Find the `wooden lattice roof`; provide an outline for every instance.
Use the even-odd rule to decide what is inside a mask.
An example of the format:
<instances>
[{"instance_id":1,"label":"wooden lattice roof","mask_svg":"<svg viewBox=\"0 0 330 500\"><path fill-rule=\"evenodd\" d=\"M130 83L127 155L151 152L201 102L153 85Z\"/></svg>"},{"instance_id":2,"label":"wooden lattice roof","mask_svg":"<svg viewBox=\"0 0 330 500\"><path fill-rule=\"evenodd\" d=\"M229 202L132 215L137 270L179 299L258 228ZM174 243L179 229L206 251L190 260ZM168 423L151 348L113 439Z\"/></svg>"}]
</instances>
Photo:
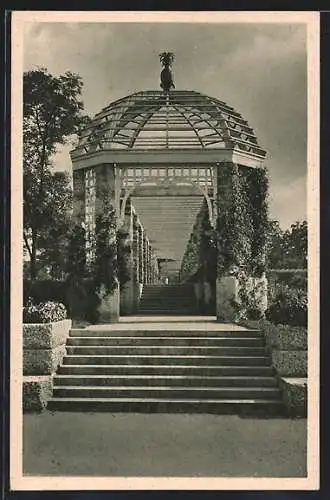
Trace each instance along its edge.
<instances>
[{"instance_id":1,"label":"wooden lattice roof","mask_svg":"<svg viewBox=\"0 0 330 500\"><path fill-rule=\"evenodd\" d=\"M115 101L96 114L92 122L83 132L75 152L78 156L99 150L143 150L190 149L206 150L215 149L235 149L262 157L267 154L260 146L253 130L248 123L239 113L222 101L194 91L179 91L175 90L168 93L161 91L141 91Z\"/></svg>"}]
</instances>

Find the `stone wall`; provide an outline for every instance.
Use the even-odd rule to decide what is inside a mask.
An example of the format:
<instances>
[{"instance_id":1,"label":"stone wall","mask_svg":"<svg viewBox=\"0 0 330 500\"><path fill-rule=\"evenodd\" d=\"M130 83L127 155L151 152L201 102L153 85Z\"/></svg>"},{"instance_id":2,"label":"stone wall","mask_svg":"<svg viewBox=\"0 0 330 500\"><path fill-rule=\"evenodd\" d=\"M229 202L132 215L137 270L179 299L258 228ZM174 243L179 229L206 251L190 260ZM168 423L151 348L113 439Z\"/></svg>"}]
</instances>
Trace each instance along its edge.
<instances>
[{"instance_id":1,"label":"stone wall","mask_svg":"<svg viewBox=\"0 0 330 500\"><path fill-rule=\"evenodd\" d=\"M283 398L290 416L295 417L307 417L307 391L308 385L307 381L308 367L308 335L307 328L301 327L294 327L287 325L275 325L266 321L259 322L246 322L245 326L252 328L260 328L264 333L266 342L267 350L271 357L273 366L278 376Z\"/></svg>"},{"instance_id":2,"label":"stone wall","mask_svg":"<svg viewBox=\"0 0 330 500\"><path fill-rule=\"evenodd\" d=\"M52 394L52 382L53 376L61 363L66 352L66 342L71 326L71 320L67 319L55 323L39 324L23 324L23 411L42 411L45 407Z\"/></svg>"}]
</instances>

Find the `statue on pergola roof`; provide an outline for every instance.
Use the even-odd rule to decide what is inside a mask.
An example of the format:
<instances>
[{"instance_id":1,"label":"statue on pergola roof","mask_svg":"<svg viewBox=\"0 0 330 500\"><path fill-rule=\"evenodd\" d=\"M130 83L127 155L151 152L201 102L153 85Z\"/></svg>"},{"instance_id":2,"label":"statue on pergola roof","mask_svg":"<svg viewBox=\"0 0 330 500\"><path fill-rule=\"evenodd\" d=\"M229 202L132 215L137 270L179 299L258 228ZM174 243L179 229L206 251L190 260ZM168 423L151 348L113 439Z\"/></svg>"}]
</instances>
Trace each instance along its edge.
<instances>
[{"instance_id":1,"label":"statue on pergola roof","mask_svg":"<svg viewBox=\"0 0 330 500\"><path fill-rule=\"evenodd\" d=\"M171 88L175 88L175 86L173 80L173 76L170 68L175 58L175 57L174 53L170 52L163 52L158 56L160 57L160 61L163 67L163 69L160 76L161 80L161 84L160 85L162 89L166 92L169 92Z\"/></svg>"}]
</instances>

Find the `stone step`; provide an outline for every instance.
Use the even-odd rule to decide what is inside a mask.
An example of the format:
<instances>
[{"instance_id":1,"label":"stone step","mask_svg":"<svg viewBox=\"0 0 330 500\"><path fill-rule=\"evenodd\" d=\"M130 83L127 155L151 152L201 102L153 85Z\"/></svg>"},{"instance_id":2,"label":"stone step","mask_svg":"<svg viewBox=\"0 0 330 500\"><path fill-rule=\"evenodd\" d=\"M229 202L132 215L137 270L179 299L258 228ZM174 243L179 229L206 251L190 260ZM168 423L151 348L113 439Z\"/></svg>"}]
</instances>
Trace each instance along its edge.
<instances>
[{"instance_id":1,"label":"stone step","mask_svg":"<svg viewBox=\"0 0 330 500\"><path fill-rule=\"evenodd\" d=\"M179 292L175 293L169 292L171 293L147 293L143 292L141 296L141 300L154 301L158 301L167 300L171 301L178 300L187 301L196 300L194 295L190 293L185 293Z\"/></svg>"},{"instance_id":2,"label":"stone step","mask_svg":"<svg viewBox=\"0 0 330 500\"><path fill-rule=\"evenodd\" d=\"M166 300L173 301L174 299L179 300L195 300L195 295L189 291L190 292L184 291L179 290L175 292L171 291L153 292L149 292L143 291L141 296L141 300L155 300L153 301Z\"/></svg>"},{"instance_id":3,"label":"stone step","mask_svg":"<svg viewBox=\"0 0 330 500\"><path fill-rule=\"evenodd\" d=\"M125 346L160 346L164 345L187 346L207 346L214 347L219 346L260 347L264 347L264 340L260 337L253 337L249 338L243 337L236 337L232 338L228 337L195 337L152 336L148 337L135 335L130 337L124 336L95 337L97 336L86 337L68 337L67 341L67 345L72 346L114 346L118 345Z\"/></svg>"},{"instance_id":4,"label":"stone step","mask_svg":"<svg viewBox=\"0 0 330 500\"><path fill-rule=\"evenodd\" d=\"M131 398L184 399L216 399L221 398L228 399L273 399L280 398L280 390L275 387L214 387L189 387L147 386L143 387L129 386L113 386L109 387L93 386L54 386L53 393L53 397L102 398Z\"/></svg>"},{"instance_id":5,"label":"stone step","mask_svg":"<svg viewBox=\"0 0 330 500\"><path fill-rule=\"evenodd\" d=\"M156 346L152 345L146 346L135 345L129 346L114 345L110 346L99 345L95 346L86 345L80 346L67 346L66 349L68 355L102 355L106 356L117 355L117 356L124 355L138 356L151 355L178 355L201 356L207 355L214 356L235 356L239 357L244 356L262 356L265 352L264 347L259 347L231 346L227 347L219 346L216 347L212 346L180 346L176 345L162 346Z\"/></svg>"},{"instance_id":6,"label":"stone step","mask_svg":"<svg viewBox=\"0 0 330 500\"><path fill-rule=\"evenodd\" d=\"M54 375L54 386L142 386L168 386L173 387L178 386L191 387L277 387L277 381L275 377L269 376L206 376L174 375L103 375L91 375L82 374L78 375Z\"/></svg>"},{"instance_id":7,"label":"stone step","mask_svg":"<svg viewBox=\"0 0 330 500\"><path fill-rule=\"evenodd\" d=\"M180 299L167 300L165 299L155 299L149 300L145 299L141 299L139 303L139 308L152 308L154 309L166 307L165 308L187 309L191 309L195 307L197 301L193 301L190 299L183 301Z\"/></svg>"},{"instance_id":8,"label":"stone step","mask_svg":"<svg viewBox=\"0 0 330 500\"><path fill-rule=\"evenodd\" d=\"M180 296L178 295L189 296L194 296L194 289L191 287L176 287L168 286L154 287L150 288L149 286L144 286L142 291L142 295L148 295L155 296L159 295L169 296L173 295Z\"/></svg>"},{"instance_id":9,"label":"stone step","mask_svg":"<svg viewBox=\"0 0 330 500\"><path fill-rule=\"evenodd\" d=\"M150 305L148 304L156 306L158 304L160 304L174 306L179 307L177 306L182 305L182 307L186 306L193 306L196 304L196 300L192 297L188 297L182 298L181 296L175 297L176 296L166 297L155 297L149 298L142 296L139 302L141 304Z\"/></svg>"},{"instance_id":10,"label":"stone step","mask_svg":"<svg viewBox=\"0 0 330 500\"><path fill-rule=\"evenodd\" d=\"M234 330L211 330L209 331L201 329L173 330L162 330L161 327L154 329L139 330L135 329L130 330L125 328L125 330L112 327L108 329L71 329L69 336L72 337L107 337L111 336L116 337L134 337L138 335L140 337L175 337L173 338L182 337L211 338L215 337L222 338L253 338L258 337L263 339L263 334L257 330L244 330L240 329Z\"/></svg>"},{"instance_id":11,"label":"stone step","mask_svg":"<svg viewBox=\"0 0 330 500\"><path fill-rule=\"evenodd\" d=\"M49 402L48 406L49 410L67 411L114 412L120 412L125 413L129 412L146 413L190 413L235 414L250 416L254 416L258 415L281 416L285 416L285 411L283 403L277 399L207 399L202 400L196 399L165 399L150 398L146 399L134 398L52 398Z\"/></svg>"},{"instance_id":12,"label":"stone step","mask_svg":"<svg viewBox=\"0 0 330 500\"><path fill-rule=\"evenodd\" d=\"M177 376L197 376L201 377L228 376L232 377L236 376L255 377L259 376L268 377L274 376L274 370L272 366L242 366L236 365L224 366L216 366L176 365L138 365L128 364L122 365L118 364L114 365L70 364L65 364L59 367L58 373L65 375L82 375L85 377L92 375L97 375L101 376L108 375L115 377L120 375L125 377L130 376L166 376L170 377Z\"/></svg>"},{"instance_id":13,"label":"stone step","mask_svg":"<svg viewBox=\"0 0 330 500\"><path fill-rule=\"evenodd\" d=\"M211 365L221 365L226 366L230 365L249 366L254 365L269 366L271 361L269 356L215 356L187 355L183 356L177 355L127 355L66 355L63 360L63 364L81 364L104 365L128 364L139 365L144 364L148 365L153 364L178 365L189 365L196 364L200 366Z\"/></svg>"},{"instance_id":14,"label":"stone step","mask_svg":"<svg viewBox=\"0 0 330 500\"><path fill-rule=\"evenodd\" d=\"M149 301L153 302L166 301L174 302L175 300L178 301L183 301L187 302L196 300L194 295L193 294L181 293L167 293L169 294L161 293L142 293L140 300L143 301Z\"/></svg>"},{"instance_id":15,"label":"stone step","mask_svg":"<svg viewBox=\"0 0 330 500\"><path fill-rule=\"evenodd\" d=\"M194 295L182 294L158 294L150 294L152 293L147 294L143 293L141 297L141 301L156 302L169 301L174 303L175 301L179 300L183 302L190 302L190 301L195 299Z\"/></svg>"},{"instance_id":16,"label":"stone step","mask_svg":"<svg viewBox=\"0 0 330 500\"><path fill-rule=\"evenodd\" d=\"M142 308L138 307L138 314L142 315L165 316L191 316L198 315L198 312L193 308L181 309L183 308L173 308L165 307L165 306L162 308L159 307L155 308L144 307Z\"/></svg>"},{"instance_id":17,"label":"stone step","mask_svg":"<svg viewBox=\"0 0 330 500\"><path fill-rule=\"evenodd\" d=\"M169 291L173 292L178 291L193 291L194 289L192 284L182 284L178 283L180 284L170 284L166 285L162 284L145 284L143 287L143 293L148 292L169 292Z\"/></svg>"},{"instance_id":18,"label":"stone step","mask_svg":"<svg viewBox=\"0 0 330 500\"><path fill-rule=\"evenodd\" d=\"M140 314L151 313L156 314L159 312L166 313L168 317L174 314L180 314L183 316L194 316L196 308L194 304L190 304L186 305L178 304L172 305L174 304L143 304L139 303L138 310Z\"/></svg>"}]
</instances>

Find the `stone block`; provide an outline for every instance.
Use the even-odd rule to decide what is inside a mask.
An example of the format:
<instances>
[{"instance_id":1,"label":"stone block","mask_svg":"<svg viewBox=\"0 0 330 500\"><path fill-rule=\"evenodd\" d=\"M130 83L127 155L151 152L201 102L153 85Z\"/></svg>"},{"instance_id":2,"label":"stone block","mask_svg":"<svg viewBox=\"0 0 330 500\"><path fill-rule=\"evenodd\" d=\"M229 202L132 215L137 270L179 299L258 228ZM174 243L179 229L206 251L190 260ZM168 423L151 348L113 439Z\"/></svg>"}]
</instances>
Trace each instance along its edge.
<instances>
[{"instance_id":1,"label":"stone block","mask_svg":"<svg viewBox=\"0 0 330 500\"><path fill-rule=\"evenodd\" d=\"M100 303L97 309L99 314L98 323L101 324L115 323L119 321L120 311L120 291L118 286L112 293L105 296L101 295L100 298Z\"/></svg>"},{"instance_id":2,"label":"stone block","mask_svg":"<svg viewBox=\"0 0 330 500\"><path fill-rule=\"evenodd\" d=\"M72 325L71 319L66 319L57 322L41 324L23 324L23 349L51 349L59 346L65 344Z\"/></svg>"},{"instance_id":3,"label":"stone block","mask_svg":"<svg viewBox=\"0 0 330 500\"><path fill-rule=\"evenodd\" d=\"M120 314L123 315L127 315L132 314L135 310L135 302L136 300L134 296L134 285L133 281L129 281L124 285L120 291Z\"/></svg>"},{"instance_id":4,"label":"stone block","mask_svg":"<svg viewBox=\"0 0 330 500\"><path fill-rule=\"evenodd\" d=\"M298 417L307 418L307 378L292 378L286 377L280 379L280 387L282 391L283 399L287 408L289 415L293 417Z\"/></svg>"},{"instance_id":5,"label":"stone block","mask_svg":"<svg viewBox=\"0 0 330 500\"><path fill-rule=\"evenodd\" d=\"M272 363L277 372L279 376L296 377L307 377L307 351L285 350L277 350L275 349L271 351Z\"/></svg>"},{"instance_id":6,"label":"stone block","mask_svg":"<svg viewBox=\"0 0 330 500\"><path fill-rule=\"evenodd\" d=\"M232 303L238 300L238 280L233 276L226 276L228 277L223 277L216 282L216 309L217 319L224 322L235 322L237 318L237 311Z\"/></svg>"},{"instance_id":7,"label":"stone block","mask_svg":"<svg viewBox=\"0 0 330 500\"><path fill-rule=\"evenodd\" d=\"M51 398L53 390L53 381L51 375L44 376L23 376L23 412L39 412L45 409L50 398Z\"/></svg>"},{"instance_id":8,"label":"stone block","mask_svg":"<svg viewBox=\"0 0 330 500\"><path fill-rule=\"evenodd\" d=\"M240 287L238 278L235 276L225 276L218 280L216 284L216 296L217 318L222 321L228 322L235 322L240 320L241 314L239 310L240 298ZM264 313L267 308L267 280L265 276L260 278L252 277L247 278L246 283L247 292L253 297L261 312Z\"/></svg>"},{"instance_id":9,"label":"stone block","mask_svg":"<svg viewBox=\"0 0 330 500\"><path fill-rule=\"evenodd\" d=\"M56 372L57 368L62 362L63 358L66 353L66 349L65 345L61 345L51 349L23 349L23 375L50 375Z\"/></svg>"}]
</instances>

